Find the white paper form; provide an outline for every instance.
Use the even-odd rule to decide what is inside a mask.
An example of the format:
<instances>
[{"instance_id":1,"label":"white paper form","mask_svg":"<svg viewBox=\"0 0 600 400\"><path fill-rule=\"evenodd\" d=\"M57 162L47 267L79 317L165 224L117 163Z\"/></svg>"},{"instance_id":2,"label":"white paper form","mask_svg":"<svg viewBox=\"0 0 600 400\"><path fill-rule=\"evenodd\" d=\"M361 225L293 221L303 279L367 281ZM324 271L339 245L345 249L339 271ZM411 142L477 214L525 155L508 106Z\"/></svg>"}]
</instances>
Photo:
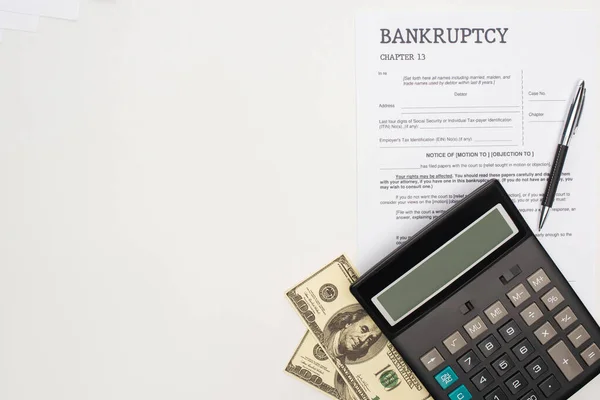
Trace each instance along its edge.
<instances>
[{"instance_id":1,"label":"white paper form","mask_svg":"<svg viewBox=\"0 0 600 400\"><path fill-rule=\"evenodd\" d=\"M31 32L36 32L38 26L39 20L39 16L26 14L17 13L2 11L0 11L0 29L13 30L17 30Z\"/></svg>"},{"instance_id":2,"label":"white paper form","mask_svg":"<svg viewBox=\"0 0 600 400\"><path fill-rule=\"evenodd\" d=\"M40 9L40 14L41 16L57 18L62 19L74 20L78 19L79 15L79 8L80 0L45 0L41 2Z\"/></svg>"},{"instance_id":3,"label":"white paper form","mask_svg":"<svg viewBox=\"0 0 600 400\"><path fill-rule=\"evenodd\" d=\"M43 1L50 1L48 0L0 0L0 10L5 11L25 14L36 15L40 15L41 5Z\"/></svg>"},{"instance_id":4,"label":"white paper form","mask_svg":"<svg viewBox=\"0 0 600 400\"><path fill-rule=\"evenodd\" d=\"M542 196L558 142L568 103L578 79L586 79L587 98L578 133L572 141L555 202L539 239L589 308L595 309L595 269L596 221L595 214L597 173L595 136L599 130L596 108L600 88L597 81L597 48L594 20L584 13L564 12L559 13L436 13L368 14L357 17L357 73L358 129L357 136L358 178L358 267L365 271L458 200L491 178L499 179L531 227L536 233Z\"/></svg>"},{"instance_id":5,"label":"white paper form","mask_svg":"<svg viewBox=\"0 0 600 400\"><path fill-rule=\"evenodd\" d=\"M0 11L5 11L33 15L72 20L76 20L79 16L79 4L80 0L0 0Z\"/></svg>"}]
</instances>

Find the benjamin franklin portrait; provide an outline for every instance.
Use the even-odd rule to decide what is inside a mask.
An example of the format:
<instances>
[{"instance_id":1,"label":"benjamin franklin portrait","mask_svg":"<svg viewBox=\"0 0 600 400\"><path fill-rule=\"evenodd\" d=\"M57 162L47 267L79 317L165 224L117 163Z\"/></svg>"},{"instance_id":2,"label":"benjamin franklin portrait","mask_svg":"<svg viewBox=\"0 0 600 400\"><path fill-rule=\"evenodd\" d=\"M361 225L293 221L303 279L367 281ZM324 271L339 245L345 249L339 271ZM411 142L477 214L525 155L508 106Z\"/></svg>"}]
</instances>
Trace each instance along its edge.
<instances>
[{"instance_id":1,"label":"benjamin franklin portrait","mask_svg":"<svg viewBox=\"0 0 600 400\"><path fill-rule=\"evenodd\" d=\"M328 352L332 357L336 357L346 364L351 364L363 362L373 357L381 351L385 345L386 341L380 329L362 308L357 303L341 310L332 317L327 323L324 330L324 341Z\"/></svg>"}]
</instances>

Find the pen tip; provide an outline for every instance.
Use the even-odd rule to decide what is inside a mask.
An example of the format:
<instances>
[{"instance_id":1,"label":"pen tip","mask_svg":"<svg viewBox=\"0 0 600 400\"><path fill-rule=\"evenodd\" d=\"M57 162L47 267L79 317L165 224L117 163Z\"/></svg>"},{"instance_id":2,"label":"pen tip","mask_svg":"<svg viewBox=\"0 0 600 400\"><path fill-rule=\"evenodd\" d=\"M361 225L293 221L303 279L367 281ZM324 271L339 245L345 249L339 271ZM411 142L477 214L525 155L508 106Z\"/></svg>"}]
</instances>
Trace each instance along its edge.
<instances>
[{"instance_id":1,"label":"pen tip","mask_svg":"<svg viewBox=\"0 0 600 400\"><path fill-rule=\"evenodd\" d=\"M540 232L542 228L548 215L549 209L550 211L549 207L545 206L543 206L542 209L539 222L538 229Z\"/></svg>"},{"instance_id":2,"label":"pen tip","mask_svg":"<svg viewBox=\"0 0 600 400\"><path fill-rule=\"evenodd\" d=\"M579 86L583 88L585 87L585 82L582 78L579 82Z\"/></svg>"}]
</instances>

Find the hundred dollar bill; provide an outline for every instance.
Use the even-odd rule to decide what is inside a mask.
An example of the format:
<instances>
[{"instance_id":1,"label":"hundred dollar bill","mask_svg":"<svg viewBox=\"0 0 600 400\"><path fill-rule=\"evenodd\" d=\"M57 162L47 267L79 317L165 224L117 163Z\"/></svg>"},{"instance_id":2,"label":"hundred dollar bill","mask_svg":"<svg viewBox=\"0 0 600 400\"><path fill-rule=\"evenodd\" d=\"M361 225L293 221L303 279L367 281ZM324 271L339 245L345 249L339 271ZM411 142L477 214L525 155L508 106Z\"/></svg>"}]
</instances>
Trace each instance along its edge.
<instances>
[{"instance_id":1,"label":"hundred dollar bill","mask_svg":"<svg viewBox=\"0 0 600 400\"><path fill-rule=\"evenodd\" d=\"M349 286L358 279L358 275L346 257L342 255L303 282L287 292L287 297L319 344L331 360L346 383L348 393L354 393L359 400L422 400L428 398L429 394L392 345L385 337L377 326L358 303L349 290Z\"/></svg>"},{"instance_id":2,"label":"hundred dollar bill","mask_svg":"<svg viewBox=\"0 0 600 400\"><path fill-rule=\"evenodd\" d=\"M334 365L318 343L315 337L307 331L285 369L286 372L302 381L311 385L334 399L343 400L356 400L355 396L347 397L349 393L346 383L337 371Z\"/></svg>"}]
</instances>

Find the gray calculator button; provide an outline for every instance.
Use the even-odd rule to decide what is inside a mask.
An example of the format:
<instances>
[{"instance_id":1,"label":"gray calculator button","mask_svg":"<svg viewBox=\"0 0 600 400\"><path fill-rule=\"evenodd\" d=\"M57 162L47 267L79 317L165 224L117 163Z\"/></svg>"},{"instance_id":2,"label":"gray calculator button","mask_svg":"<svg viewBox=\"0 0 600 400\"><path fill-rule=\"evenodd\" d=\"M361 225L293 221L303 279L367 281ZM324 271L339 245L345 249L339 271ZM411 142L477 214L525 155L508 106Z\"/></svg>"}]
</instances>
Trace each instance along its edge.
<instances>
[{"instance_id":1,"label":"gray calculator button","mask_svg":"<svg viewBox=\"0 0 600 400\"><path fill-rule=\"evenodd\" d=\"M523 319L528 326L532 325L539 320L542 316L542 312L539 308L536 303L532 303L532 304L523 310L520 314Z\"/></svg>"},{"instance_id":2,"label":"gray calculator button","mask_svg":"<svg viewBox=\"0 0 600 400\"><path fill-rule=\"evenodd\" d=\"M491 323L495 325L497 323L504 318L508 314L506 310L500 301L499 301L490 306L487 310L486 308L485 313L489 319Z\"/></svg>"},{"instance_id":3,"label":"gray calculator button","mask_svg":"<svg viewBox=\"0 0 600 400\"><path fill-rule=\"evenodd\" d=\"M574 323L577 319L577 318L570 308L571 307L566 307L561 311L554 317L557 323L559 324L560 328L564 330Z\"/></svg>"},{"instance_id":4,"label":"gray calculator button","mask_svg":"<svg viewBox=\"0 0 600 400\"><path fill-rule=\"evenodd\" d=\"M509 292L508 291L507 296L515 307L517 307L523 303L525 301L530 298L530 294L529 293L523 284L519 284L519 285Z\"/></svg>"},{"instance_id":5,"label":"gray calculator button","mask_svg":"<svg viewBox=\"0 0 600 400\"><path fill-rule=\"evenodd\" d=\"M551 339L555 337L557 333L556 331L550 323L551 322L546 322L539 328L534 332L535 335L541 344L543 345L550 341Z\"/></svg>"},{"instance_id":6,"label":"gray calculator button","mask_svg":"<svg viewBox=\"0 0 600 400\"><path fill-rule=\"evenodd\" d=\"M464 326L465 331L467 332L472 339L474 339L482 334L487 331L487 327L481 318L481 317L478 316L465 325Z\"/></svg>"},{"instance_id":7,"label":"gray calculator button","mask_svg":"<svg viewBox=\"0 0 600 400\"><path fill-rule=\"evenodd\" d=\"M564 298L557 288L552 288L549 292L542 296L542 299L546 307L549 311L551 311L564 301Z\"/></svg>"},{"instance_id":8,"label":"gray calculator button","mask_svg":"<svg viewBox=\"0 0 600 400\"><path fill-rule=\"evenodd\" d=\"M420 359L423 364L427 369L429 371L431 371L444 362L444 360L436 348L434 348L431 350L423 356Z\"/></svg>"},{"instance_id":9,"label":"gray calculator button","mask_svg":"<svg viewBox=\"0 0 600 400\"><path fill-rule=\"evenodd\" d=\"M536 292L540 291L543 288L550 283L550 280L546 274L543 270L544 269L540 269L537 271L532 275L527 278L528 281L531 286L534 290Z\"/></svg>"},{"instance_id":10,"label":"gray calculator button","mask_svg":"<svg viewBox=\"0 0 600 400\"><path fill-rule=\"evenodd\" d=\"M581 356L589 366L590 366L597 361L600 357L600 350L596 344L594 343L583 352L582 351Z\"/></svg>"},{"instance_id":11,"label":"gray calculator button","mask_svg":"<svg viewBox=\"0 0 600 400\"><path fill-rule=\"evenodd\" d=\"M461 334L457 331L451 335L446 339L443 342L446 347L451 354L454 354L464 347L467 344L465 340Z\"/></svg>"},{"instance_id":12,"label":"gray calculator button","mask_svg":"<svg viewBox=\"0 0 600 400\"><path fill-rule=\"evenodd\" d=\"M567 347L565 343L561 340L555 345L548 349L548 353L569 382L571 381L581 373L583 372L583 369L574 356Z\"/></svg>"},{"instance_id":13,"label":"gray calculator button","mask_svg":"<svg viewBox=\"0 0 600 400\"><path fill-rule=\"evenodd\" d=\"M575 348L578 348L590 338L589 334L582 325L579 325L575 330L571 332L568 336L569 339Z\"/></svg>"}]
</instances>

